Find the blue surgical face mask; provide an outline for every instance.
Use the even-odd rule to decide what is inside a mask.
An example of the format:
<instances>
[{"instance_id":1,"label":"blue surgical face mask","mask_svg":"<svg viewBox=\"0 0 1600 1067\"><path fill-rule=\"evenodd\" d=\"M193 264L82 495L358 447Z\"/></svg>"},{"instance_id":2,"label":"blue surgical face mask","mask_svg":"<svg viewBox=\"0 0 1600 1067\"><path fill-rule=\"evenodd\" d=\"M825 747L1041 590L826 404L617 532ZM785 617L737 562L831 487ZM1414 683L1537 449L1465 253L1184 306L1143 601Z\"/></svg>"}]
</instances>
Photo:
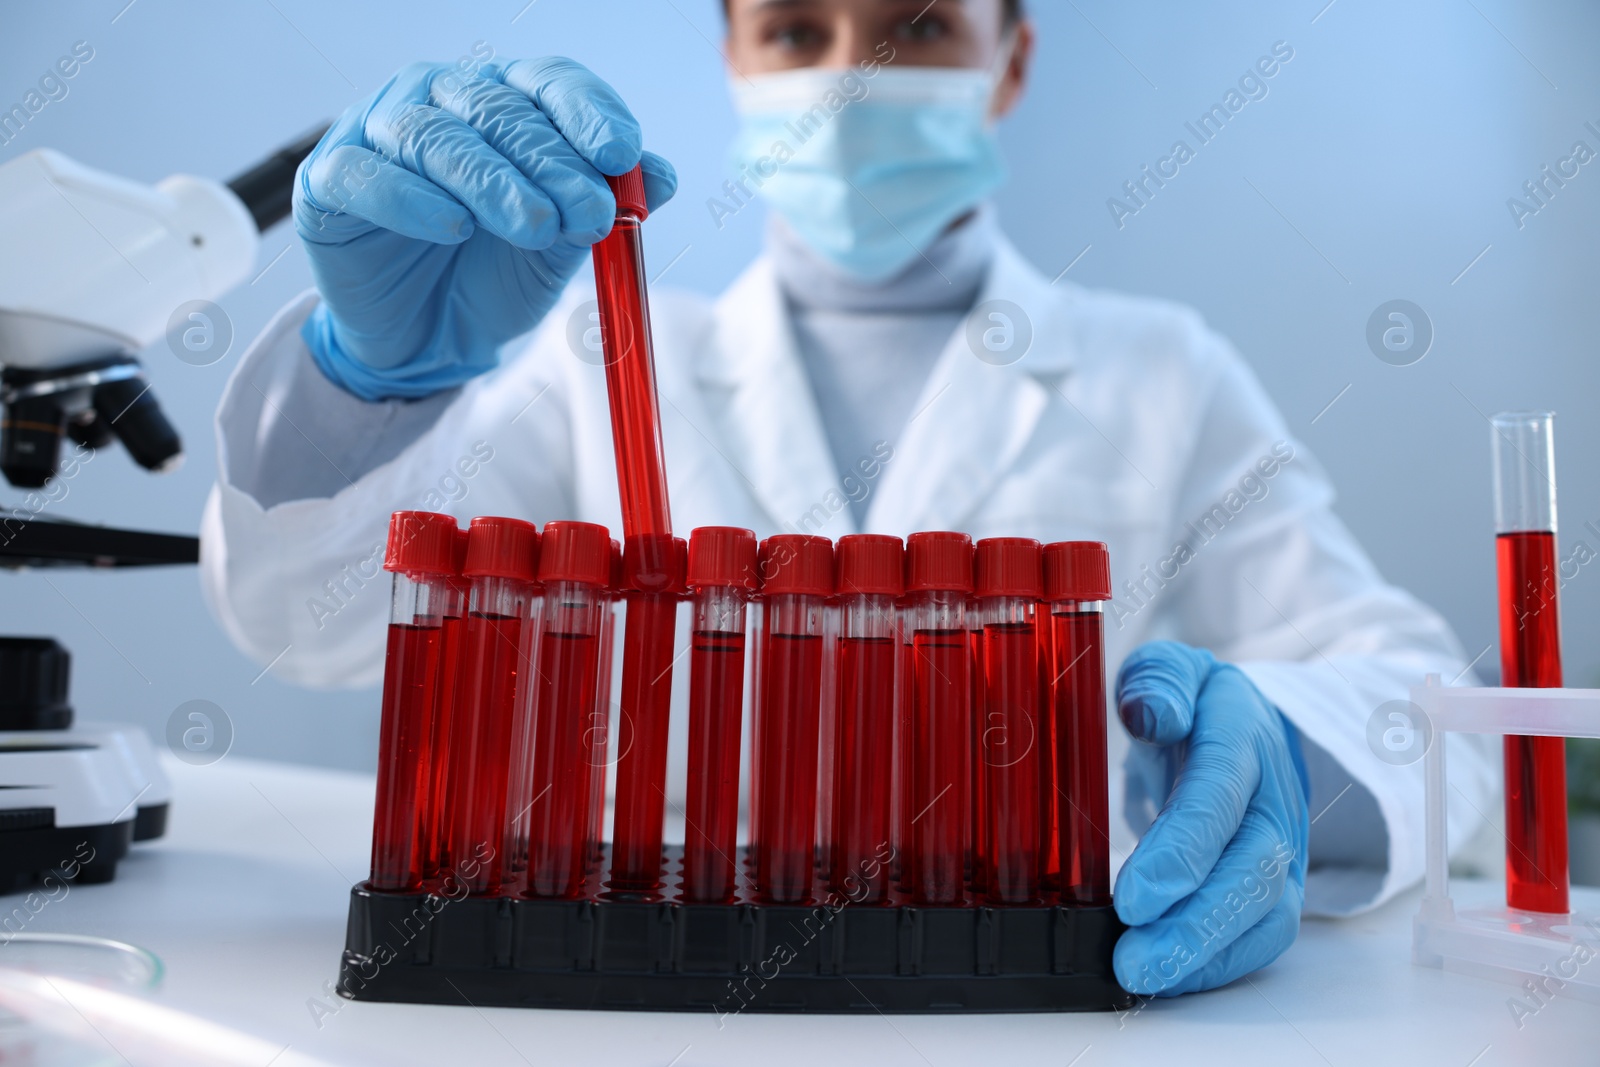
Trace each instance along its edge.
<instances>
[{"instance_id":1,"label":"blue surgical face mask","mask_svg":"<svg viewBox=\"0 0 1600 1067\"><path fill-rule=\"evenodd\" d=\"M862 71L810 68L735 80L732 91L742 125L731 152L737 179L758 192L806 245L848 274L868 282L882 281L899 273L957 219L976 206L1004 180L1004 168L989 113L997 79L995 71L954 68L878 68L870 77Z\"/></svg>"}]
</instances>

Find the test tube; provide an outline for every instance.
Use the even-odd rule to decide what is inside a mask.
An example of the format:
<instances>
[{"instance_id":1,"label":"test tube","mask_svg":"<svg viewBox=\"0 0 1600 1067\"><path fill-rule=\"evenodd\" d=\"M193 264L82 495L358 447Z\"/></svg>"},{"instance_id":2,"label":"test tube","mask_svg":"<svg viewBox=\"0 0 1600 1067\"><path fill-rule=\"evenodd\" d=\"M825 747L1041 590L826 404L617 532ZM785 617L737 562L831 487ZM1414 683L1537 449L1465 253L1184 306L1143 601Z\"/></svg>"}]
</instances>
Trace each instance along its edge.
<instances>
[{"instance_id":1,"label":"test tube","mask_svg":"<svg viewBox=\"0 0 1600 1067\"><path fill-rule=\"evenodd\" d=\"M903 596L897 605L896 634L899 653L898 668L900 681L897 687L893 766L895 852L892 867L896 887L903 892L910 892L913 867L910 858L914 851L913 834L913 742L914 656L909 614L903 607L905 600Z\"/></svg>"},{"instance_id":2,"label":"test tube","mask_svg":"<svg viewBox=\"0 0 1600 1067\"><path fill-rule=\"evenodd\" d=\"M606 590L611 574L610 538L606 528L589 523L553 521L545 527L539 570L544 599L535 683L536 705L532 769L529 781L529 861L526 893L539 897L575 898L582 888L589 858L594 711Z\"/></svg>"},{"instance_id":3,"label":"test tube","mask_svg":"<svg viewBox=\"0 0 1600 1067\"><path fill-rule=\"evenodd\" d=\"M964 870L970 843L963 830L969 824L972 714L972 651L965 610L973 589L973 544L966 534L950 532L918 532L907 537L906 628L911 634L912 706L910 773L911 893L918 904L948 905L965 903Z\"/></svg>"},{"instance_id":4,"label":"test tube","mask_svg":"<svg viewBox=\"0 0 1600 1067\"><path fill-rule=\"evenodd\" d=\"M1492 432L1502 686L1560 688L1562 681L1558 602L1558 567L1553 412L1518 412L1498 414L1492 420ZM1507 852L1507 905L1513 909L1561 914L1569 912L1568 836L1564 738L1506 735L1503 742Z\"/></svg>"},{"instance_id":5,"label":"test tube","mask_svg":"<svg viewBox=\"0 0 1600 1067\"><path fill-rule=\"evenodd\" d=\"M661 887L665 792L677 605L684 592L687 546L682 539L657 533L628 538L623 556L622 588L626 599L620 720L616 761L617 783L609 890L625 893L652 893Z\"/></svg>"},{"instance_id":6,"label":"test tube","mask_svg":"<svg viewBox=\"0 0 1600 1067\"><path fill-rule=\"evenodd\" d=\"M891 853L894 730L896 718L896 666L899 643L894 606L904 587L904 549L899 537L861 534L841 537L837 547L840 630L834 693L834 753L829 871L830 888L856 903L881 903L887 898L891 872L886 863Z\"/></svg>"},{"instance_id":7,"label":"test tube","mask_svg":"<svg viewBox=\"0 0 1600 1067\"><path fill-rule=\"evenodd\" d=\"M446 515L402 510L391 515L384 564L393 577L381 711L375 811L369 886L378 891L412 891L420 887L426 862L431 768L431 742L437 704L442 635L442 611L455 572L456 521Z\"/></svg>"},{"instance_id":8,"label":"test tube","mask_svg":"<svg viewBox=\"0 0 1600 1067\"><path fill-rule=\"evenodd\" d=\"M1039 673L1038 691L1040 704L1038 749L1039 753L1040 843L1040 885L1045 892L1057 892L1061 889L1059 842L1059 794L1060 776L1057 765L1057 734L1050 694L1053 677L1052 662L1052 630L1048 601L1041 601L1037 608L1037 654Z\"/></svg>"},{"instance_id":9,"label":"test tube","mask_svg":"<svg viewBox=\"0 0 1600 1067\"><path fill-rule=\"evenodd\" d=\"M962 839L967 842L965 867L967 879L974 894L981 897L985 890L989 835L986 816L988 792L987 765L981 757L983 742L982 734L986 727L983 711L985 698L984 637L983 619L976 598L968 598L966 615L971 651L970 677L972 687L969 746L968 750L975 757L971 762L966 790L968 801L963 813Z\"/></svg>"},{"instance_id":10,"label":"test tube","mask_svg":"<svg viewBox=\"0 0 1600 1067\"><path fill-rule=\"evenodd\" d=\"M512 518L478 517L471 521L462 574L470 583L449 749L447 832L441 877L454 880L473 894L494 894L500 890L505 860L507 801L514 739L526 730L528 673L532 643L539 536L534 524Z\"/></svg>"},{"instance_id":11,"label":"test tube","mask_svg":"<svg viewBox=\"0 0 1600 1067\"><path fill-rule=\"evenodd\" d=\"M974 560L976 598L983 627L983 699L976 766L982 767L987 791L980 808L984 830L983 883L988 900L998 905L1037 904L1040 890L1040 708L1037 619L1037 605L1042 589L1040 543L1032 539L1001 537L977 541Z\"/></svg>"},{"instance_id":12,"label":"test tube","mask_svg":"<svg viewBox=\"0 0 1600 1067\"><path fill-rule=\"evenodd\" d=\"M455 532L455 548L453 569L441 602L441 633L436 705L430 744L431 767L425 830L424 881L438 891L445 837L448 788L449 746L457 686L467 600L470 582L460 574L465 561L468 532L458 527Z\"/></svg>"},{"instance_id":13,"label":"test tube","mask_svg":"<svg viewBox=\"0 0 1600 1067\"><path fill-rule=\"evenodd\" d=\"M1064 905L1103 906L1111 903L1103 605L1111 596L1109 557L1103 542L1055 542L1043 548L1044 591L1050 613L1049 697L1055 748L1060 901Z\"/></svg>"},{"instance_id":14,"label":"test tube","mask_svg":"<svg viewBox=\"0 0 1600 1067\"><path fill-rule=\"evenodd\" d=\"M756 717L760 726L751 792L761 796L753 831L756 854L756 893L772 903L802 903L808 899L814 875L820 705L822 688L824 604L834 591L833 543L823 537L780 533L760 543L760 566L764 615L759 654L762 665Z\"/></svg>"},{"instance_id":15,"label":"test tube","mask_svg":"<svg viewBox=\"0 0 1600 1067\"><path fill-rule=\"evenodd\" d=\"M585 736L589 743L589 810L586 817L586 831L589 844L589 862L597 869L604 858L604 821L607 780L610 766L609 752L612 729L612 687L618 607L623 588L623 554L621 544L614 538L610 538L610 572L602 610L595 704Z\"/></svg>"},{"instance_id":16,"label":"test tube","mask_svg":"<svg viewBox=\"0 0 1600 1067\"><path fill-rule=\"evenodd\" d=\"M642 170L638 165L625 175L605 178L616 200L616 218L610 234L592 247L598 311L625 539L646 534L671 534L671 525L656 385L640 224L648 215Z\"/></svg>"},{"instance_id":17,"label":"test tube","mask_svg":"<svg viewBox=\"0 0 1600 1067\"><path fill-rule=\"evenodd\" d=\"M733 899L737 874L738 789L744 690L747 603L757 587L757 542L751 530L728 527L708 527L692 530L688 545L687 583L693 598L690 670L688 780L682 898L691 902L724 902Z\"/></svg>"}]
</instances>

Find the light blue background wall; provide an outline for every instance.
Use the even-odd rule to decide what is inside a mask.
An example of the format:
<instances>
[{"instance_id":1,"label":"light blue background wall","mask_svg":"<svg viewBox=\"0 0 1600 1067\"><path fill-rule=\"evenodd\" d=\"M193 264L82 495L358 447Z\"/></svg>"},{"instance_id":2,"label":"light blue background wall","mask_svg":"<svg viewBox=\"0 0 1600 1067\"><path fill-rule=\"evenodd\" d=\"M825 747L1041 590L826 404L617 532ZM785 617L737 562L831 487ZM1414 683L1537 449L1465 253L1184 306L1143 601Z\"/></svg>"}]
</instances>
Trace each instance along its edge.
<instances>
[{"instance_id":1,"label":"light blue background wall","mask_svg":"<svg viewBox=\"0 0 1600 1067\"><path fill-rule=\"evenodd\" d=\"M1600 62L1600 6L1586 0L1407 0L1141 2L1032 0L1041 40L1032 93L1003 133L1016 177L1000 197L1004 223L1026 254L1051 276L1079 258L1068 279L1189 301L1235 342L1342 491L1339 509L1387 574L1446 612L1473 655L1495 641L1486 412L1528 405L1557 408L1564 546L1600 542L1582 523L1600 518L1596 428L1600 163L1590 165L1519 231L1505 201L1580 138L1600 150ZM687 247L669 282L714 293L757 251L760 213L747 210L718 232L704 204L720 185L732 121L716 51L721 22L712 0L595 0L358 4L303 0L218 3L113 0L0 8L0 103L10 106L77 40L90 41L96 57L0 154L0 160L41 145L145 182L179 170L225 178L378 85L394 68L417 57L451 61L484 40L502 57L563 53L588 63L617 86L643 120L649 144L679 165L681 197L650 222L651 260L661 263ZM75 701L83 716L140 720L158 734L177 705L197 697L222 705L235 724L236 752L363 768L374 763L377 693L307 693L279 683L233 650L208 618L192 570L110 574L0 575L0 631L60 634L76 654ZM209 416L241 347L284 301L309 284L305 259L283 227L265 239L261 277L222 300L241 339L222 363L195 369L160 348L146 354L155 386L190 447L189 463L173 477L149 477L117 453L100 457L72 482L61 515L166 530L194 530L215 468ZM1294 48L1294 60L1122 230L1105 204L1279 40ZM1589 564L1562 590L1569 680L1600 685L1600 564ZM1369 313L1393 297L1420 303L1437 329L1431 353L1403 369L1380 363L1364 342ZM1479 665L1496 671L1492 647Z\"/></svg>"}]
</instances>

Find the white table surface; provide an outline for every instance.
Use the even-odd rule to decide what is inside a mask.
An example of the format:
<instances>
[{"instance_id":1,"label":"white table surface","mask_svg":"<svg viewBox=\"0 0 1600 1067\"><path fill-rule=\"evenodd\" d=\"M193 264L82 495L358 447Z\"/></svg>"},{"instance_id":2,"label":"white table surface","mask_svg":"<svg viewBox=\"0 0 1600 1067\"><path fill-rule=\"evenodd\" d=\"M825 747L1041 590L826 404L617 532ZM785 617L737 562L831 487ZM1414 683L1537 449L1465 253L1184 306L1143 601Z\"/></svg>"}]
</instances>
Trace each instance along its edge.
<instances>
[{"instance_id":1,"label":"white table surface","mask_svg":"<svg viewBox=\"0 0 1600 1067\"><path fill-rule=\"evenodd\" d=\"M1101 1064L1378 1065L1600 1064L1600 1008L1557 997L1519 1028L1507 1004L1515 987L1416 967L1409 962L1410 924L1419 894L1411 892L1372 914L1340 922L1308 921L1291 952L1265 970L1224 990L1147 1004L1129 1014L890 1016L735 1016L720 1026L714 1014L580 1012L356 1003L327 995L342 949L349 887L366 874L374 782L363 775L230 758L205 768L167 762L176 787L169 833L162 841L136 846L111 885L77 887L34 917L30 930L111 936L153 950L168 968L158 1000L331 1063L371 1065L647 1065L912 1064L930 1067L984 1063L1094 1067ZM1496 885L1456 883L1457 900L1488 903L1500 892ZM1600 907L1600 890L1577 890L1584 908ZM313 1001L335 1011L318 1020Z\"/></svg>"}]
</instances>

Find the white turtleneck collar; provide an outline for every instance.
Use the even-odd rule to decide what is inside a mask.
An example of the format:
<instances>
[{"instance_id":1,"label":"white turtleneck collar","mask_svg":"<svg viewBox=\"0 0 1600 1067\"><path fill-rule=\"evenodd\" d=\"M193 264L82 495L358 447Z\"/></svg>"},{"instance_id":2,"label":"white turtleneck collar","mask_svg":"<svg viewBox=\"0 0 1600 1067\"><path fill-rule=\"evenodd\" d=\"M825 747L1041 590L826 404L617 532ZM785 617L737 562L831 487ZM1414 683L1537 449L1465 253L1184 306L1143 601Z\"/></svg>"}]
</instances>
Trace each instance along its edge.
<instances>
[{"instance_id":1,"label":"white turtleneck collar","mask_svg":"<svg viewBox=\"0 0 1600 1067\"><path fill-rule=\"evenodd\" d=\"M789 310L796 350L807 373L822 425L858 529L864 526L874 486L853 474L889 446L895 448L929 375L953 333L959 329L982 288L995 255L999 232L992 206L985 205L942 236L897 277L871 285L847 275L807 247L777 215L770 216L766 249ZM898 456L890 462L915 462L915 457Z\"/></svg>"}]
</instances>

